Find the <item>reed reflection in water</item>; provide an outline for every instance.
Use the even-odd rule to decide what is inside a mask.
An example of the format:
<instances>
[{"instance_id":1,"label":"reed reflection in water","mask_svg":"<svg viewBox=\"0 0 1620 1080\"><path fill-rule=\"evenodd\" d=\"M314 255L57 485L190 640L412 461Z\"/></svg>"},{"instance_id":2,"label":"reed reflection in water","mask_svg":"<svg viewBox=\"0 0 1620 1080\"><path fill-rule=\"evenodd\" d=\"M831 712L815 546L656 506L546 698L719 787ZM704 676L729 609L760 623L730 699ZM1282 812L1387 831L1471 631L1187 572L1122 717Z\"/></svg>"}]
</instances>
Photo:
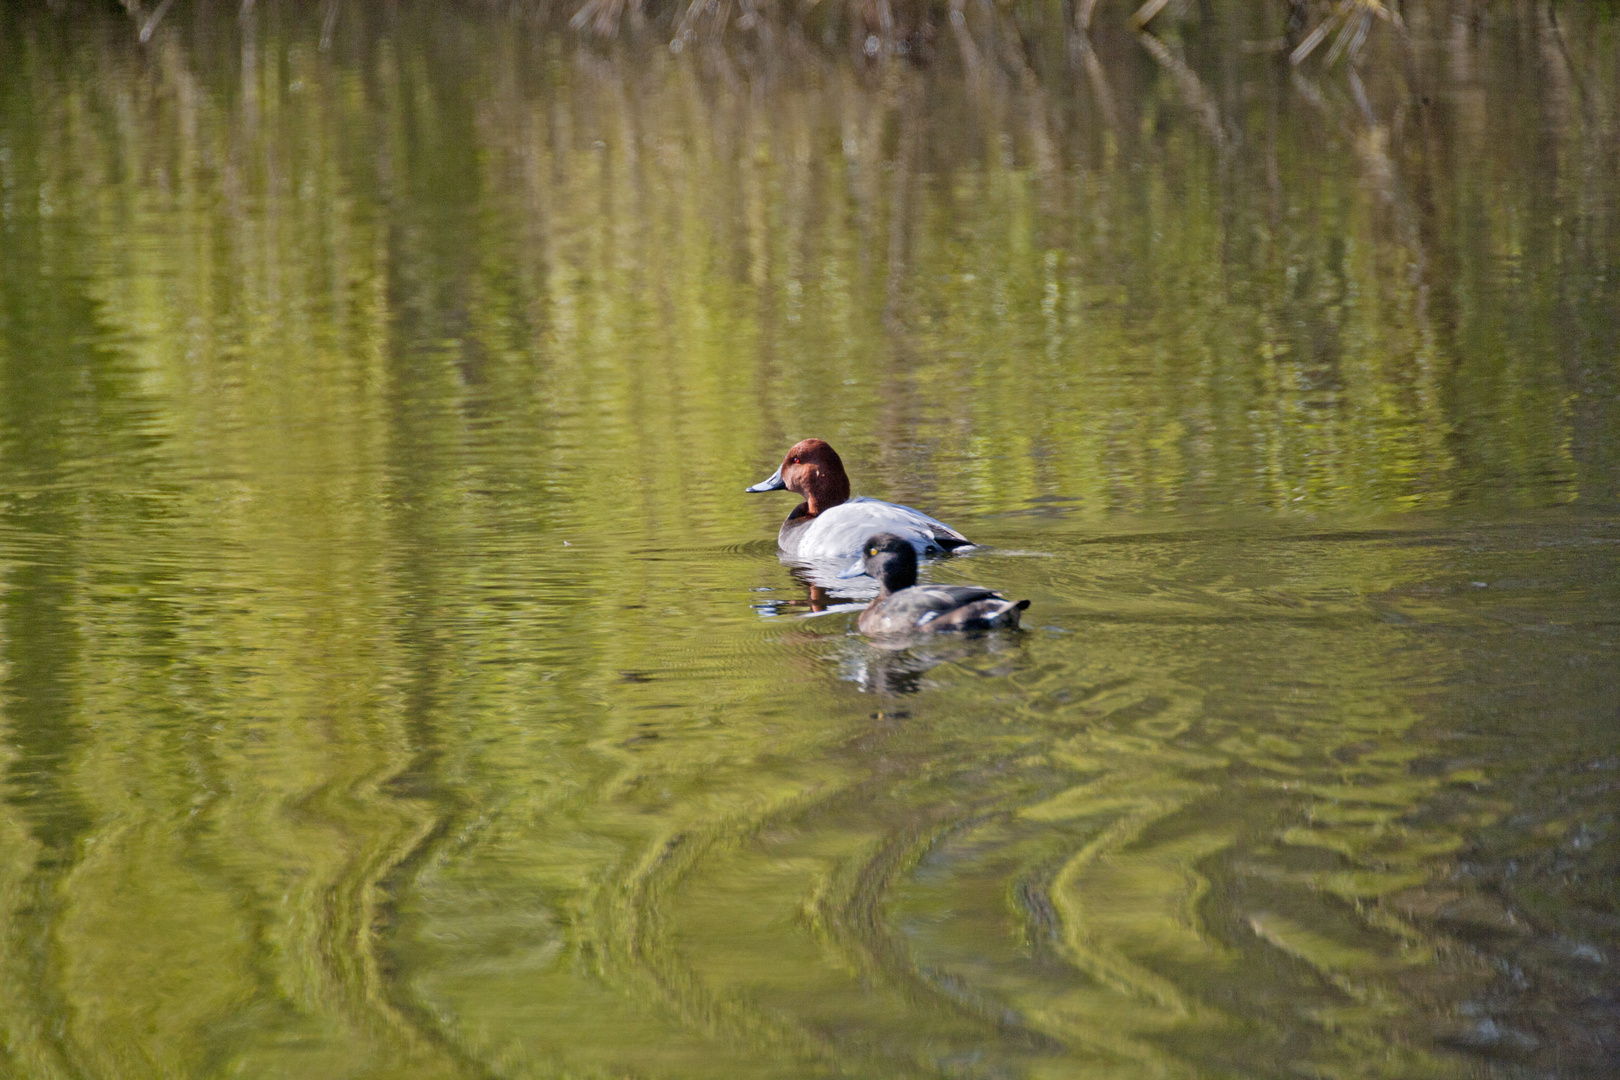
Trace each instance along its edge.
<instances>
[{"instance_id":1,"label":"reed reflection in water","mask_svg":"<svg viewBox=\"0 0 1620 1080\"><path fill-rule=\"evenodd\" d=\"M378 11L262 5L243 18L168 15L143 47L121 13L0 13L0 1061L15 1076L1426 1076L1605 1076L1616 1060L1616 663L1617 27L1600 7L1497 9L1484 24L1440 3L1408 6L1409 56L1382 34L1358 70L1242 51L1270 33L1266 5L1199 5L1147 41L1099 24L1079 61L951 37L930 66L619 44L582 46L527 19L425 4ZM929 572L1033 598L1024 633L881 650L778 565L771 537L790 503L740 495L801 435L837 445L862 492L926 508L987 546Z\"/></svg>"}]
</instances>

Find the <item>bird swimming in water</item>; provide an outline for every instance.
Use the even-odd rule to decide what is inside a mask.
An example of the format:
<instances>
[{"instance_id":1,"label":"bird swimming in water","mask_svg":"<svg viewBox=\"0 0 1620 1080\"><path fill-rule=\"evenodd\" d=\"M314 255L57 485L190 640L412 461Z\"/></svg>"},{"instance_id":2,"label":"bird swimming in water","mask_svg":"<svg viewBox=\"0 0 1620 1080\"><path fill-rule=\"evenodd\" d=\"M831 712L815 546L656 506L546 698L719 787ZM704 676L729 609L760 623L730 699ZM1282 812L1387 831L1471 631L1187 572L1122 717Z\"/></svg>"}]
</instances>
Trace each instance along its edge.
<instances>
[{"instance_id":1,"label":"bird swimming in water","mask_svg":"<svg viewBox=\"0 0 1620 1080\"><path fill-rule=\"evenodd\" d=\"M880 593L861 613L856 624L862 633L876 635L904 633L924 633L1018 627L1022 611L1029 606L1029 600L1010 601L997 592L975 586L916 584L918 563L915 547L903 537L881 532L870 537L863 546L860 559L838 576L848 578L869 575L879 582Z\"/></svg>"}]
</instances>

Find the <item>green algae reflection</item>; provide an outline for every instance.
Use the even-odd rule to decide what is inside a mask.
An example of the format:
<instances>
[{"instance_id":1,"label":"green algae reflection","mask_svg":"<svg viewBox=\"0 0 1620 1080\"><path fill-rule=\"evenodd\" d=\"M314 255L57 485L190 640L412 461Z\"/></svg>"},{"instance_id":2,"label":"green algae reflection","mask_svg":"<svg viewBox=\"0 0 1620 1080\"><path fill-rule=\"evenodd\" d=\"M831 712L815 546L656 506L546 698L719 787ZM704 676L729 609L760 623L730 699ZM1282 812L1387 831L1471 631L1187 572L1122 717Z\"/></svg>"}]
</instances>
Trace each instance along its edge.
<instances>
[{"instance_id":1,"label":"green algae reflection","mask_svg":"<svg viewBox=\"0 0 1620 1080\"><path fill-rule=\"evenodd\" d=\"M805 46L765 65L726 52L576 43L530 17L424 4L346 13L324 47L318 8L268 5L217 20L176 9L144 45L121 13L9 9L0 23L0 1072L20 1077L1324 1077L1599 1076L1615 1060L1616 654L1620 255L1618 27L1601 6L1509 11L1487 27L1408 3L1411 62L1289 68L1261 50L1263 6L1209 3L1151 41L1099 28L1089 58L1113 90L1041 54L864 67ZM837 445L862 491L926 508L987 545L929 572L1032 598L1026 632L891 651L870 646L777 564L771 539L790 501L740 492L810 433Z\"/></svg>"}]
</instances>

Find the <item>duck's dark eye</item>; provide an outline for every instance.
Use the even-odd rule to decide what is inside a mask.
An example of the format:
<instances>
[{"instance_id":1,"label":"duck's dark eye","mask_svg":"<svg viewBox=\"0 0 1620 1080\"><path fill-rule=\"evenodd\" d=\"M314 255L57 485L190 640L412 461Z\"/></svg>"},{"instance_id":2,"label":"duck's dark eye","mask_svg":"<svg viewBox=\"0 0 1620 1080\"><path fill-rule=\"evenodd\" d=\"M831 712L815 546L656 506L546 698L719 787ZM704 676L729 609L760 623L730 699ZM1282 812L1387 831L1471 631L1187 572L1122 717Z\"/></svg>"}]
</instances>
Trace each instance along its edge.
<instances>
[{"instance_id":1,"label":"duck's dark eye","mask_svg":"<svg viewBox=\"0 0 1620 1080\"><path fill-rule=\"evenodd\" d=\"M791 459L790 464L796 464L800 463L800 458L796 456Z\"/></svg>"}]
</instances>

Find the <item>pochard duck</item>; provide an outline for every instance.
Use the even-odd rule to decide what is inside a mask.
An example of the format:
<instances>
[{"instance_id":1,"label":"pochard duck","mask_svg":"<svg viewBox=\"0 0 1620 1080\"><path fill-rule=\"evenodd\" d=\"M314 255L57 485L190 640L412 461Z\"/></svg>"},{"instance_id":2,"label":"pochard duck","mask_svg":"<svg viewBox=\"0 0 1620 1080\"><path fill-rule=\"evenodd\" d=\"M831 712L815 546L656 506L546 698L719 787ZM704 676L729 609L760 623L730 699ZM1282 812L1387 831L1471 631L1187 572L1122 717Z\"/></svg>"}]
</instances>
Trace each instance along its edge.
<instances>
[{"instance_id":1,"label":"pochard duck","mask_svg":"<svg viewBox=\"0 0 1620 1080\"><path fill-rule=\"evenodd\" d=\"M861 558L842 573L841 577L871 576L880 583L880 593L861 613L857 621L860 632L871 635L902 634L1018 627L1022 611L1029 606L1029 600L1010 601L997 592L973 586L917 585L917 552L911 543L901 536L884 533L871 536L862 549Z\"/></svg>"},{"instance_id":2,"label":"pochard duck","mask_svg":"<svg viewBox=\"0 0 1620 1080\"><path fill-rule=\"evenodd\" d=\"M918 554L937 555L973 544L965 536L946 525L910 507L866 497L850 498L850 482L839 455L826 441L811 438L792 446L778 469L767 479L744 490L754 493L784 489L804 496L805 500L787 516L778 534L778 545L784 557L807 560L846 559L856 556L867 538L879 532L904 539Z\"/></svg>"}]
</instances>

